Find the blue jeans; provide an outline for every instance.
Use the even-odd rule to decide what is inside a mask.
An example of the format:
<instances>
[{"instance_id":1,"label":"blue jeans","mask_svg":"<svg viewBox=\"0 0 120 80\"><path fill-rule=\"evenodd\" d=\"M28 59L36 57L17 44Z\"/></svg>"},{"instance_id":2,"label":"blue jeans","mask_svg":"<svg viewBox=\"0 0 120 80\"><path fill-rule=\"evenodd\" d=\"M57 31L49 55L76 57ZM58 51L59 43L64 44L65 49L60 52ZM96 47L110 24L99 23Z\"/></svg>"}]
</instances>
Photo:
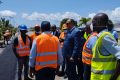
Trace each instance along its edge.
<instances>
[{"instance_id":1,"label":"blue jeans","mask_svg":"<svg viewBox=\"0 0 120 80\"><path fill-rule=\"evenodd\" d=\"M90 80L91 70L91 65L85 64L84 65L84 75L83 80Z\"/></svg>"}]
</instances>

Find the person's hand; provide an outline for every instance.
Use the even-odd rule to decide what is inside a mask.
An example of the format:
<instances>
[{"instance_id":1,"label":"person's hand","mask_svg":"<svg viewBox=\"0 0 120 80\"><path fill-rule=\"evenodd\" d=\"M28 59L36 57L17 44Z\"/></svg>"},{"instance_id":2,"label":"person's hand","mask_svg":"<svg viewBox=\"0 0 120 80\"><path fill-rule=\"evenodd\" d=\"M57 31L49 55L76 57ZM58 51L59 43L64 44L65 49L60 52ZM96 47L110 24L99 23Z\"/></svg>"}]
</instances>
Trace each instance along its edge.
<instances>
[{"instance_id":1,"label":"person's hand","mask_svg":"<svg viewBox=\"0 0 120 80\"><path fill-rule=\"evenodd\" d=\"M33 78L35 74L35 69L31 67L30 68L30 77Z\"/></svg>"},{"instance_id":2,"label":"person's hand","mask_svg":"<svg viewBox=\"0 0 120 80\"><path fill-rule=\"evenodd\" d=\"M74 62L74 61L73 57L70 57L70 62Z\"/></svg>"},{"instance_id":3,"label":"person's hand","mask_svg":"<svg viewBox=\"0 0 120 80\"><path fill-rule=\"evenodd\" d=\"M82 60L80 59L82 58L78 58L78 61Z\"/></svg>"},{"instance_id":4,"label":"person's hand","mask_svg":"<svg viewBox=\"0 0 120 80\"><path fill-rule=\"evenodd\" d=\"M60 38L59 40L60 42L64 42L64 39Z\"/></svg>"}]
</instances>

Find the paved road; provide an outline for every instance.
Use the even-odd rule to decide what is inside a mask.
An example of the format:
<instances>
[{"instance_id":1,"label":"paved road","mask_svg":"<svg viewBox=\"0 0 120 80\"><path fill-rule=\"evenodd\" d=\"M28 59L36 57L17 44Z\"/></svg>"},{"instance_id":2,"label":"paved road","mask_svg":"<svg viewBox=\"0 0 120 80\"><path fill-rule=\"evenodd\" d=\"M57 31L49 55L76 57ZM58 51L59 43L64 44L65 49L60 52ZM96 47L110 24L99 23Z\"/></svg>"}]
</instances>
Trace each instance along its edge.
<instances>
[{"instance_id":1,"label":"paved road","mask_svg":"<svg viewBox=\"0 0 120 80\"><path fill-rule=\"evenodd\" d=\"M16 59L12 51L11 46L12 45L9 45L5 48L0 48L0 80L14 80L14 76L15 78L14 74L15 75L16 60Z\"/></svg>"},{"instance_id":2,"label":"paved road","mask_svg":"<svg viewBox=\"0 0 120 80\"><path fill-rule=\"evenodd\" d=\"M0 48L0 64L1 62L0 67L0 80L17 80L17 67L16 69L17 65L17 62L16 57L15 57L13 52L12 49L11 45L8 45L8 46L4 48ZM57 75L55 80L68 80L66 79L60 78L60 76L59 78Z\"/></svg>"}]
</instances>

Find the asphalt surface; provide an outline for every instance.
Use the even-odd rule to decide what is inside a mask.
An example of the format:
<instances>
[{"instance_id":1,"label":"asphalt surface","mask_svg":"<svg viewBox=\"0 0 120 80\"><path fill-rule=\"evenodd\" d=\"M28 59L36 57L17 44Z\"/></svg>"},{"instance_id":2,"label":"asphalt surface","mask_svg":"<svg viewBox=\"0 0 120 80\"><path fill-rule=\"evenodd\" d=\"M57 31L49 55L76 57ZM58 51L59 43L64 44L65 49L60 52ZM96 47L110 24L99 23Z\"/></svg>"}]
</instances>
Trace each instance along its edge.
<instances>
[{"instance_id":1,"label":"asphalt surface","mask_svg":"<svg viewBox=\"0 0 120 80\"><path fill-rule=\"evenodd\" d=\"M0 48L0 80L17 80L18 76L17 78L17 60L15 56L14 55L14 54L12 50L12 45L8 45L4 48ZM64 77L59 77L57 75L55 80L68 80L63 78Z\"/></svg>"},{"instance_id":2,"label":"asphalt surface","mask_svg":"<svg viewBox=\"0 0 120 80\"><path fill-rule=\"evenodd\" d=\"M13 53L11 45L8 45L4 48L0 48L0 80L14 80L15 76L16 60L16 59Z\"/></svg>"}]
</instances>

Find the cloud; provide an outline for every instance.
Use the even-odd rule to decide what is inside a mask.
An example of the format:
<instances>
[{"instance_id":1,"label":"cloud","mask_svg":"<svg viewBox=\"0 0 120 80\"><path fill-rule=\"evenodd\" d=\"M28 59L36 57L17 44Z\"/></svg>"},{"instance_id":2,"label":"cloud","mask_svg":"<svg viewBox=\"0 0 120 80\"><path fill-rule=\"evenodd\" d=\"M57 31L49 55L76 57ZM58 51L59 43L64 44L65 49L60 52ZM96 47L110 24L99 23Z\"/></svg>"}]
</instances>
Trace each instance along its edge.
<instances>
[{"instance_id":1,"label":"cloud","mask_svg":"<svg viewBox=\"0 0 120 80\"><path fill-rule=\"evenodd\" d=\"M12 17L16 16L16 12L15 12L8 10L2 10L4 11L0 11L0 16L3 17Z\"/></svg>"},{"instance_id":2,"label":"cloud","mask_svg":"<svg viewBox=\"0 0 120 80\"><path fill-rule=\"evenodd\" d=\"M88 15L88 17L93 18L96 14L97 13L92 13Z\"/></svg>"},{"instance_id":3,"label":"cloud","mask_svg":"<svg viewBox=\"0 0 120 80\"><path fill-rule=\"evenodd\" d=\"M65 18L71 18L77 20L79 20L81 18L80 15L74 12L66 12L62 15L62 19Z\"/></svg>"},{"instance_id":4,"label":"cloud","mask_svg":"<svg viewBox=\"0 0 120 80\"><path fill-rule=\"evenodd\" d=\"M22 16L23 18L27 18L28 14L26 13L22 13Z\"/></svg>"},{"instance_id":5,"label":"cloud","mask_svg":"<svg viewBox=\"0 0 120 80\"><path fill-rule=\"evenodd\" d=\"M93 18L93 16L97 13L102 12L108 14L110 20L111 19L114 23L118 23L119 22L120 24L120 7L118 7L113 10L101 10L95 13L91 13L87 16Z\"/></svg>"},{"instance_id":6,"label":"cloud","mask_svg":"<svg viewBox=\"0 0 120 80\"><path fill-rule=\"evenodd\" d=\"M80 19L80 15L74 12L70 12L58 13L52 13L48 14L44 13L33 12L32 14L24 13L22 14L22 18L24 18L30 20L49 20L50 21L51 20L56 21L60 21L64 18L72 18L76 20Z\"/></svg>"}]
</instances>

